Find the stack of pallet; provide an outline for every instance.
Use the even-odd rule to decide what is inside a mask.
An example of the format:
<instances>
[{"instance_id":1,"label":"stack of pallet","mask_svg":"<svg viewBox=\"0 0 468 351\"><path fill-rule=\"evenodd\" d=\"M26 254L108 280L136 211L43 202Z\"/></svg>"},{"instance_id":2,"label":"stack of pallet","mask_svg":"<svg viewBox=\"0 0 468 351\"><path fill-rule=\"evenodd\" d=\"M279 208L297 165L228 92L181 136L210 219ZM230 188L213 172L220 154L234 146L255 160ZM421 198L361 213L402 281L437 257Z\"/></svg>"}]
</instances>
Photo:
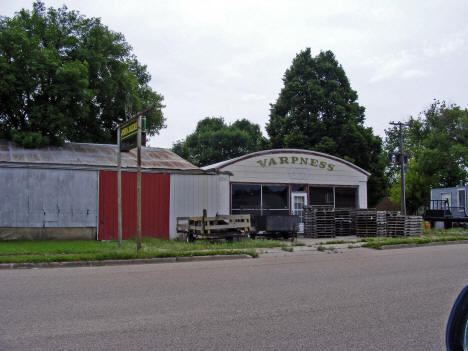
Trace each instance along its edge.
<instances>
[{"instance_id":1,"label":"stack of pallet","mask_svg":"<svg viewBox=\"0 0 468 351\"><path fill-rule=\"evenodd\" d=\"M386 236L387 234L387 222L386 211L377 211L377 236Z\"/></svg>"},{"instance_id":2,"label":"stack of pallet","mask_svg":"<svg viewBox=\"0 0 468 351\"><path fill-rule=\"evenodd\" d=\"M378 211L371 209L365 210L359 210L355 211L355 234L358 236L363 237L386 236L386 227L387 223L386 218L385 211Z\"/></svg>"},{"instance_id":3,"label":"stack of pallet","mask_svg":"<svg viewBox=\"0 0 468 351\"><path fill-rule=\"evenodd\" d=\"M422 235L422 217L420 216L406 216L405 221L405 236L417 236Z\"/></svg>"},{"instance_id":4,"label":"stack of pallet","mask_svg":"<svg viewBox=\"0 0 468 351\"><path fill-rule=\"evenodd\" d=\"M404 236L405 236L405 222L406 216L401 215L400 212L387 212L387 236L391 237Z\"/></svg>"},{"instance_id":5,"label":"stack of pallet","mask_svg":"<svg viewBox=\"0 0 468 351\"><path fill-rule=\"evenodd\" d=\"M307 237L317 238L328 237L336 237L335 228L335 212L332 206L308 206L304 208L304 236Z\"/></svg>"},{"instance_id":6,"label":"stack of pallet","mask_svg":"<svg viewBox=\"0 0 468 351\"><path fill-rule=\"evenodd\" d=\"M335 209L335 232L337 236L342 236L351 235L352 233L352 225L351 210L349 209Z\"/></svg>"}]
</instances>

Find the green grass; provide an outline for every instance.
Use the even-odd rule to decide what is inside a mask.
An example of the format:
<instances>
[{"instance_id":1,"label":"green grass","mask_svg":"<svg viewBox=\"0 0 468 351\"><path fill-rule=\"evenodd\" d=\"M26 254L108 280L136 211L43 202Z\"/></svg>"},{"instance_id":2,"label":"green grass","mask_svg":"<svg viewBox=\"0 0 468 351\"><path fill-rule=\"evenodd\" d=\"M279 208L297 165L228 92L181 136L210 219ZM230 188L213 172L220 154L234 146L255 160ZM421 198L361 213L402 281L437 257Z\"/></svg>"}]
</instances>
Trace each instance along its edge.
<instances>
[{"instance_id":1,"label":"green grass","mask_svg":"<svg viewBox=\"0 0 468 351\"><path fill-rule=\"evenodd\" d=\"M431 235L433 236L426 235L415 237L387 238L389 237L375 238L364 238L360 240L366 243L361 246L364 247L379 249L383 247L383 246L405 244L426 244L434 242L445 242L463 240L468 240L468 235L461 235L451 234L445 235L439 234L441 235Z\"/></svg>"},{"instance_id":2,"label":"green grass","mask_svg":"<svg viewBox=\"0 0 468 351\"><path fill-rule=\"evenodd\" d=\"M320 244L324 244L327 245L336 244L342 244L352 242L354 241L337 240L330 240L328 241L327 241L323 243Z\"/></svg>"},{"instance_id":3,"label":"green grass","mask_svg":"<svg viewBox=\"0 0 468 351\"><path fill-rule=\"evenodd\" d=\"M290 245L294 246L298 246L296 247L302 246L306 246L306 244L302 242L294 242Z\"/></svg>"},{"instance_id":4,"label":"green grass","mask_svg":"<svg viewBox=\"0 0 468 351\"><path fill-rule=\"evenodd\" d=\"M317 250L323 252L328 251L333 252L337 252L337 249L336 248L332 246L328 247L320 245L317 248Z\"/></svg>"},{"instance_id":5,"label":"green grass","mask_svg":"<svg viewBox=\"0 0 468 351\"><path fill-rule=\"evenodd\" d=\"M293 247L284 246L280 248L283 249L281 250L288 252L293 252L294 248L293 250Z\"/></svg>"},{"instance_id":6,"label":"green grass","mask_svg":"<svg viewBox=\"0 0 468 351\"><path fill-rule=\"evenodd\" d=\"M192 243L186 243L182 241L171 240L171 241L152 238L142 238L142 248L137 255L136 248L136 242L132 240L123 240L122 248L118 248L118 243L114 241L22 241L0 242L0 263L42 262L86 261L93 260L124 259L166 257L194 256L247 254L256 257L255 248L286 247L283 242L268 240L245 240L230 242L220 242L196 241Z\"/></svg>"}]
</instances>

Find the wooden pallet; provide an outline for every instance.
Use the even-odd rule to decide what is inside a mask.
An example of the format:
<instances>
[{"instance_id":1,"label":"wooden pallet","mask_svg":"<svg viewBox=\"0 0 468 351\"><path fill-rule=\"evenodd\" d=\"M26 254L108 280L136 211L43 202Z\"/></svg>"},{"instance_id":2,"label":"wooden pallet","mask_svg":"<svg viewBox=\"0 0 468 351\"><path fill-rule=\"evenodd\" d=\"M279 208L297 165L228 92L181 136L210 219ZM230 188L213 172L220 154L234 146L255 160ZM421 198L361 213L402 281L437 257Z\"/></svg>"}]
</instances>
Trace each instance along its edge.
<instances>
[{"instance_id":1,"label":"wooden pallet","mask_svg":"<svg viewBox=\"0 0 468 351\"><path fill-rule=\"evenodd\" d=\"M349 209L335 209L335 229L336 235L341 236L351 235L353 232L352 225L353 227L353 222L351 214L352 211Z\"/></svg>"},{"instance_id":2,"label":"wooden pallet","mask_svg":"<svg viewBox=\"0 0 468 351\"><path fill-rule=\"evenodd\" d=\"M405 221L405 236L418 236L422 235L422 217L420 216L406 216Z\"/></svg>"},{"instance_id":3,"label":"wooden pallet","mask_svg":"<svg viewBox=\"0 0 468 351\"><path fill-rule=\"evenodd\" d=\"M363 209L361 210L356 210L354 213L354 219L355 233L357 236L364 237L385 236L387 232L386 231L386 226L387 224L385 211L379 211L372 209Z\"/></svg>"},{"instance_id":4,"label":"wooden pallet","mask_svg":"<svg viewBox=\"0 0 468 351\"><path fill-rule=\"evenodd\" d=\"M329 206L308 206L304 208L304 236L307 237L317 238L328 237L336 237L335 224L335 215L333 207Z\"/></svg>"}]
</instances>

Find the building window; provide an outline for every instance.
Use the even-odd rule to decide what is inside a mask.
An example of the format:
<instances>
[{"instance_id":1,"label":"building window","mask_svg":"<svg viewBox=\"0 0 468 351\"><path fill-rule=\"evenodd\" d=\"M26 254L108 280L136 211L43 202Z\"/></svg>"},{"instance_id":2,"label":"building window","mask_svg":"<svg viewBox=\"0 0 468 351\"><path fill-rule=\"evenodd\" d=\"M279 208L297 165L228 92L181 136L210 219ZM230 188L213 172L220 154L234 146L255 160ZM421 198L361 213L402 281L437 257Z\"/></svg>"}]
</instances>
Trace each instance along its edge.
<instances>
[{"instance_id":1,"label":"building window","mask_svg":"<svg viewBox=\"0 0 468 351\"><path fill-rule=\"evenodd\" d=\"M232 184L232 208L238 210L242 210L246 209L249 210L257 210L261 209L261 185L241 184Z\"/></svg>"},{"instance_id":2,"label":"building window","mask_svg":"<svg viewBox=\"0 0 468 351\"><path fill-rule=\"evenodd\" d=\"M288 186L281 186L263 185L262 188L262 209L283 210L289 208L289 191Z\"/></svg>"},{"instance_id":3,"label":"building window","mask_svg":"<svg viewBox=\"0 0 468 351\"><path fill-rule=\"evenodd\" d=\"M331 187L314 187L310 186L309 189L309 201L310 205L318 205L333 206L334 204L334 199L333 188Z\"/></svg>"},{"instance_id":4,"label":"building window","mask_svg":"<svg viewBox=\"0 0 468 351\"><path fill-rule=\"evenodd\" d=\"M458 204L460 208L459 210L462 211L464 211L465 207L465 199L466 195L465 190L459 190L458 193Z\"/></svg>"},{"instance_id":5,"label":"building window","mask_svg":"<svg viewBox=\"0 0 468 351\"><path fill-rule=\"evenodd\" d=\"M356 188L342 188L336 187L335 190L335 207L338 208L356 208L357 201L356 200Z\"/></svg>"},{"instance_id":6,"label":"building window","mask_svg":"<svg viewBox=\"0 0 468 351\"><path fill-rule=\"evenodd\" d=\"M289 214L289 185L271 185L249 184L232 184L232 214L250 214L254 215L279 214Z\"/></svg>"}]
</instances>

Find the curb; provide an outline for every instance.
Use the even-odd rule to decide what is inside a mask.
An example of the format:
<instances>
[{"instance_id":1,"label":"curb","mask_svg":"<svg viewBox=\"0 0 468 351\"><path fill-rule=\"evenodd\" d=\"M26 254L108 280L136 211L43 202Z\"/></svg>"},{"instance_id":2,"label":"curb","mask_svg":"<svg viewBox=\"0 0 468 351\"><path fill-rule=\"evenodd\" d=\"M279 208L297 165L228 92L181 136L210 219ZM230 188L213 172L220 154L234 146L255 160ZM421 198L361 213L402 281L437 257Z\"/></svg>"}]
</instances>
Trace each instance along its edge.
<instances>
[{"instance_id":1,"label":"curb","mask_svg":"<svg viewBox=\"0 0 468 351\"><path fill-rule=\"evenodd\" d=\"M422 247L427 246L432 246L451 245L464 244L468 244L468 240L459 240L455 241L447 241L433 242L421 244L417 244L413 243L407 244L386 245L385 245L379 248L379 250L397 249L404 248Z\"/></svg>"},{"instance_id":2,"label":"curb","mask_svg":"<svg viewBox=\"0 0 468 351\"><path fill-rule=\"evenodd\" d=\"M249 255L245 254L240 254L238 255L225 255L203 256L168 257L162 258L155 258L119 260L82 261L58 262L48 262L26 263L0 263L0 269L15 269L48 268L80 267L112 266L117 265L155 264L166 263L188 262L205 261L235 260L236 259L253 258Z\"/></svg>"}]
</instances>

